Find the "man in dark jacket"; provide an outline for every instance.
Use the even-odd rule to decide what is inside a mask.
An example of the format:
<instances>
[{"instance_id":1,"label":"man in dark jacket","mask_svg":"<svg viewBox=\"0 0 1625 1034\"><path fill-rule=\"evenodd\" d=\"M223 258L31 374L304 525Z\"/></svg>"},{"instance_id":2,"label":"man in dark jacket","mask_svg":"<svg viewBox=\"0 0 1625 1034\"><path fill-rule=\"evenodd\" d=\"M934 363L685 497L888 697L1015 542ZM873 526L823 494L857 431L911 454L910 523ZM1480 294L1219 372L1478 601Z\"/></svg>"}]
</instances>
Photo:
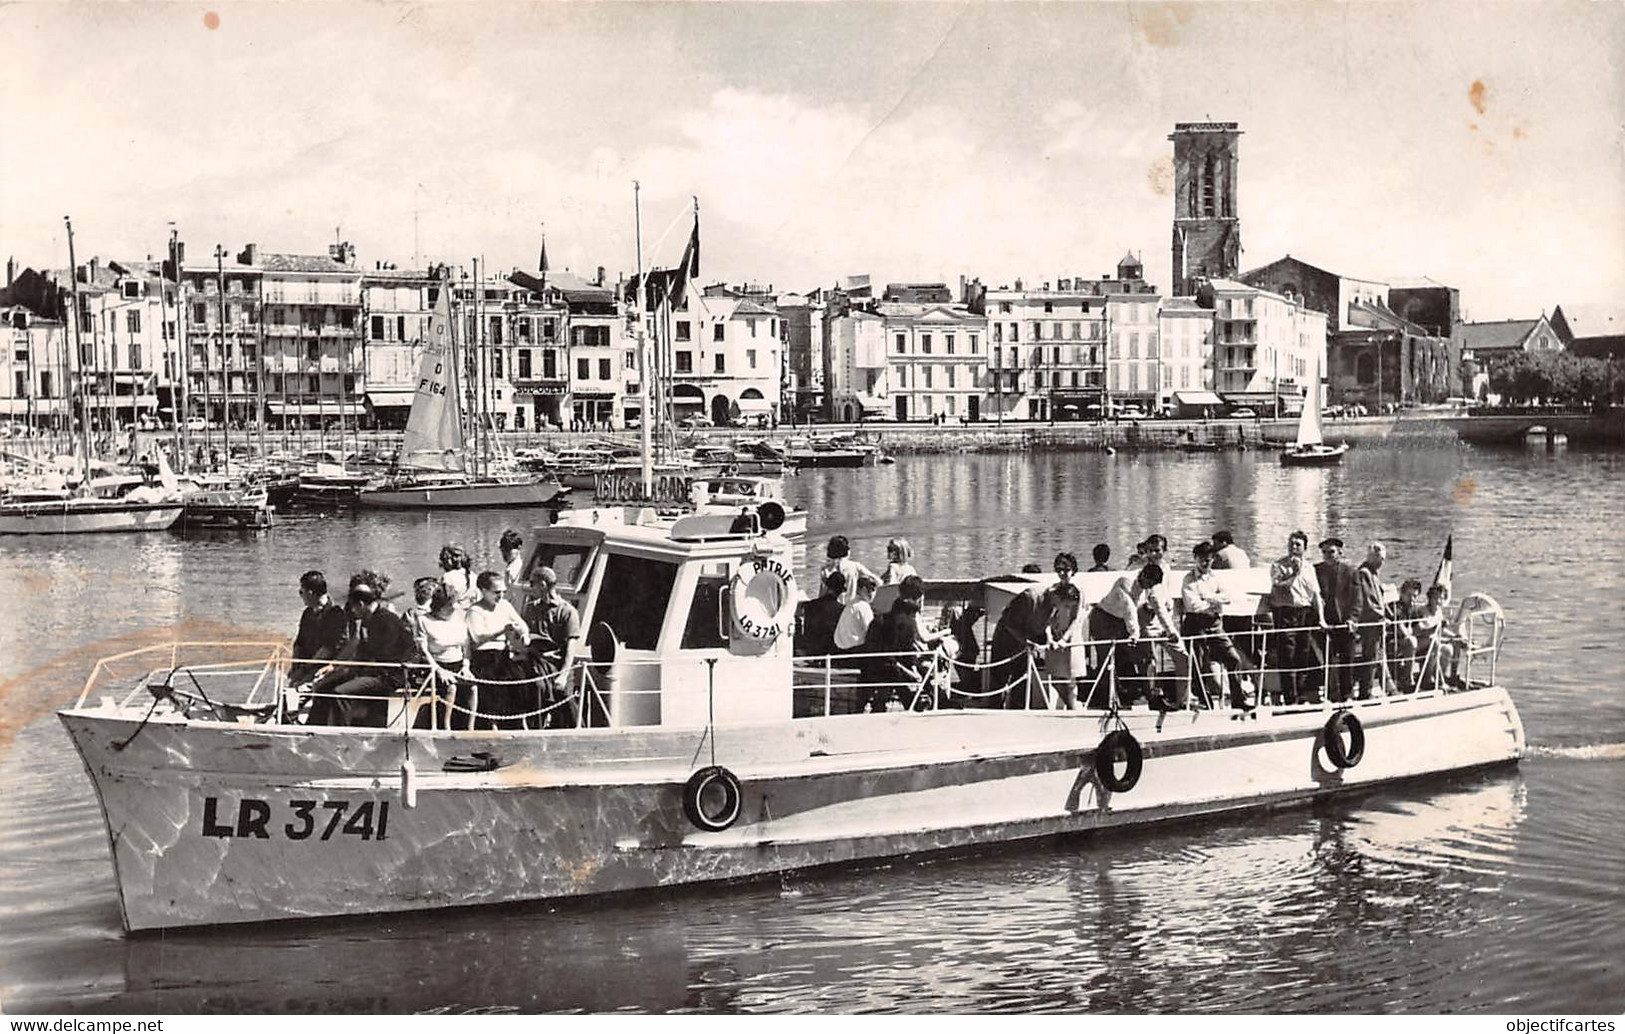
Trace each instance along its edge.
<instances>
[{"instance_id":1,"label":"man in dark jacket","mask_svg":"<svg viewBox=\"0 0 1625 1034\"><path fill-rule=\"evenodd\" d=\"M1323 618L1328 628L1326 638L1329 673L1328 698L1334 701L1347 700L1354 675L1354 654L1355 634L1351 627L1358 605L1358 592L1355 567L1343 559L1344 541L1331 536L1320 543L1323 560L1314 566L1323 606Z\"/></svg>"},{"instance_id":2,"label":"man in dark jacket","mask_svg":"<svg viewBox=\"0 0 1625 1034\"><path fill-rule=\"evenodd\" d=\"M1374 542L1369 545L1366 559L1357 570L1357 601L1354 619L1360 624L1356 635L1362 655L1356 681L1356 691L1359 699L1370 699L1374 686L1380 694L1383 681L1382 670L1383 639L1386 610L1379 573L1385 562L1386 550L1382 543Z\"/></svg>"},{"instance_id":3,"label":"man in dark jacket","mask_svg":"<svg viewBox=\"0 0 1625 1034\"><path fill-rule=\"evenodd\" d=\"M381 604L381 587L372 580L353 578L345 608L353 623L353 639L345 646L346 660L354 662L335 669L311 686L317 696L308 724L321 725L384 727L387 716L387 698L403 684L403 667L415 657L415 642L403 618Z\"/></svg>"}]
</instances>

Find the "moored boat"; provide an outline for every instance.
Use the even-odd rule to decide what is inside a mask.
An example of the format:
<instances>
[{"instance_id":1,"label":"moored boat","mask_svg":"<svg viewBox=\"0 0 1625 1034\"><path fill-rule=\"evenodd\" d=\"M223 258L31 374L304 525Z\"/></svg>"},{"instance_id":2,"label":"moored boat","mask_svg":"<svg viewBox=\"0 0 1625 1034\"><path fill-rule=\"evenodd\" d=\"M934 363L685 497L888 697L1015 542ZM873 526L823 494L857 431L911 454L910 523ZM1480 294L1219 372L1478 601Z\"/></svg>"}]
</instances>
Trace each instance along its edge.
<instances>
[{"instance_id":1,"label":"moored boat","mask_svg":"<svg viewBox=\"0 0 1625 1034\"><path fill-rule=\"evenodd\" d=\"M1309 381L1303 408L1300 414L1294 444L1281 453L1281 464L1293 466L1321 466L1337 464L1348 450L1348 443L1329 445L1324 441L1320 382L1318 365Z\"/></svg>"},{"instance_id":2,"label":"moored boat","mask_svg":"<svg viewBox=\"0 0 1625 1034\"><path fill-rule=\"evenodd\" d=\"M789 542L748 520L700 515L665 524L630 511L622 519L536 528L526 573L549 565L587 630L581 654L551 690L535 681L528 729L446 729L439 677L420 668L391 700L384 728L301 725L283 684L284 648L236 644L206 658L190 647L158 648L98 664L78 701L60 714L102 801L124 924L130 930L530 901L697 883L1269 807L1451 771L1516 762L1525 742L1515 705L1495 676L1503 618L1485 597L1469 597L1458 617L1460 681L1349 704L1270 704L1163 711L1120 705L1114 665L1099 675L1114 707L1080 711L1055 708L1043 678L1025 658L1011 682L995 666L956 666L953 654L882 656L879 674L849 667L854 659L797 657L793 648L796 600ZM936 594L994 610L1033 584L1009 577L935 586ZM853 712L839 702L860 682L895 688L898 706ZM991 709L1015 688L1028 695L1032 710ZM1266 571L1231 572L1239 600ZM148 671L116 692L112 672ZM1099 599L1100 586L1082 576L1083 599Z\"/></svg>"}]
</instances>

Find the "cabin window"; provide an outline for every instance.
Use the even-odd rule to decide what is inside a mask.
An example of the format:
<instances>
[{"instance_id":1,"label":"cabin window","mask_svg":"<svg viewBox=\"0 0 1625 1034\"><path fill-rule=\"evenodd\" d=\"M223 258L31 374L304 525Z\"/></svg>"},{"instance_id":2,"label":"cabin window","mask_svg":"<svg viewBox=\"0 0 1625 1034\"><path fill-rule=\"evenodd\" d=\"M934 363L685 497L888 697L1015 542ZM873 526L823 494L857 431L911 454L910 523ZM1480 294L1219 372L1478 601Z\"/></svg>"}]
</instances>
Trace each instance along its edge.
<instances>
[{"instance_id":1,"label":"cabin window","mask_svg":"<svg viewBox=\"0 0 1625 1034\"><path fill-rule=\"evenodd\" d=\"M678 566L669 562L611 553L607 560L591 623L608 625L620 642L628 649L655 650L671 596Z\"/></svg>"},{"instance_id":2,"label":"cabin window","mask_svg":"<svg viewBox=\"0 0 1625 1034\"><path fill-rule=\"evenodd\" d=\"M701 575L696 584L681 642L681 649L721 649L728 645L722 620L722 599L728 585L728 576L724 573Z\"/></svg>"},{"instance_id":3,"label":"cabin window","mask_svg":"<svg viewBox=\"0 0 1625 1034\"><path fill-rule=\"evenodd\" d=\"M583 544L544 543L534 550L522 578L528 583L535 583L534 571L542 566L551 567L557 575L559 588L578 592L583 586L585 574L589 567L592 550L590 546Z\"/></svg>"}]
</instances>

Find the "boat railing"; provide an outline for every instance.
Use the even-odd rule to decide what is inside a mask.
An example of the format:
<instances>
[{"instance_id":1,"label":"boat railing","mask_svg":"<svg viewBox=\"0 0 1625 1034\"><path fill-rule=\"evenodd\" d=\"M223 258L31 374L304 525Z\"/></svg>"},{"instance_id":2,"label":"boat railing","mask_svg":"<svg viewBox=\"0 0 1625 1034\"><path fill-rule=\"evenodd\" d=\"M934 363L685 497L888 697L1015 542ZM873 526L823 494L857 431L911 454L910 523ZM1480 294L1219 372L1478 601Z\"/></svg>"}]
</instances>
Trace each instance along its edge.
<instances>
[{"instance_id":1,"label":"boat railing","mask_svg":"<svg viewBox=\"0 0 1625 1034\"><path fill-rule=\"evenodd\" d=\"M1119 710L1141 699L1155 707L1283 706L1352 700L1358 683L1374 699L1399 699L1494 684L1503 626L1498 614L1483 634L1428 618L1394 619L1322 627L1280 628L1263 625L1242 631L1116 639L1069 638L1049 644L1032 643L1000 657L983 648L971 659L960 655L954 642L917 652L852 652L798 656L795 669L799 714L822 715L868 711L939 709L943 707L1053 709L1075 705L1086 710ZM1365 631L1378 648L1375 658L1355 657L1351 648ZM1060 651L1083 652L1084 665L1045 663ZM1333 637L1348 637L1342 659L1334 659Z\"/></svg>"}]
</instances>

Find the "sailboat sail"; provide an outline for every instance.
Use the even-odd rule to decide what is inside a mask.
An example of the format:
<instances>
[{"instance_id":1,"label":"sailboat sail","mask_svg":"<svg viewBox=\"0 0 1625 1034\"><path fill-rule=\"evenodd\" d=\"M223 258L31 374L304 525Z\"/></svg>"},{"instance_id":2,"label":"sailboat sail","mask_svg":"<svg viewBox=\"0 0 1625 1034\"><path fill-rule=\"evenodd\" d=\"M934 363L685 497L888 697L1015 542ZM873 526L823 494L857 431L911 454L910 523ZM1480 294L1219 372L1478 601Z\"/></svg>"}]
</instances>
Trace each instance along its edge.
<instances>
[{"instance_id":1,"label":"sailboat sail","mask_svg":"<svg viewBox=\"0 0 1625 1034\"><path fill-rule=\"evenodd\" d=\"M1303 407L1300 416L1295 443L1297 447L1315 446L1324 444L1322 425L1319 372L1317 363L1309 380Z\"/></svg>"},{"instance_id":2,"label":"sailboat sail","mask_svg":"<svg viewBox=\"0 0 1625 1034\"><path fill-rule=\"evenodd\" d=\"M450 281L445 279L439 287L438 298L431 320L419 369L416 389L404 436L400 460L402 466L448 471L464 471L464 444L460 406L456 396L450 341Z\"/></svg>"}]
</instances>

